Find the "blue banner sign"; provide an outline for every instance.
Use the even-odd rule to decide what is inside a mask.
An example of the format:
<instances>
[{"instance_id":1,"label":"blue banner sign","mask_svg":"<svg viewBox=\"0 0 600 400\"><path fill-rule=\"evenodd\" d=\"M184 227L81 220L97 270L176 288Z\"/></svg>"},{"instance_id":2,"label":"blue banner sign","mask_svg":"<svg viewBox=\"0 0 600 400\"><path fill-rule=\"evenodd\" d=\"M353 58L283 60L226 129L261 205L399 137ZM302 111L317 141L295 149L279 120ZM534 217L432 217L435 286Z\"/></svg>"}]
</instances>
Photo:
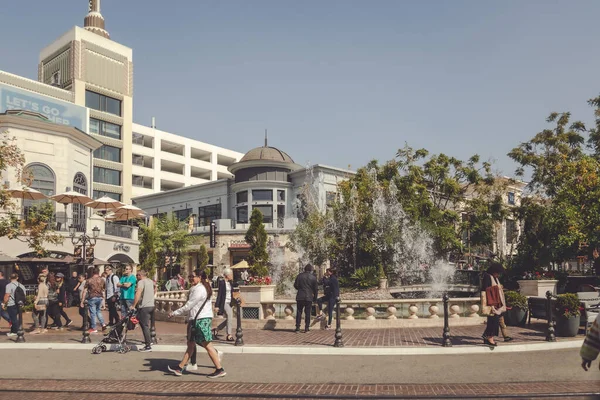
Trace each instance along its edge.
<instances>
[{"instance_id":1,"label":"blue banner sign","mask_svg":"<svg viewBox=\"0 0 600 400\"><path fill-rule=\"evenodd\" d=\"M4 113L8 110L24 110L39 113L45 116L52 122L57 124L75 127L87 133L87 117L86 108L70 103L46 96L0 84L0 113Z\"/></svg>"}]
</instances>

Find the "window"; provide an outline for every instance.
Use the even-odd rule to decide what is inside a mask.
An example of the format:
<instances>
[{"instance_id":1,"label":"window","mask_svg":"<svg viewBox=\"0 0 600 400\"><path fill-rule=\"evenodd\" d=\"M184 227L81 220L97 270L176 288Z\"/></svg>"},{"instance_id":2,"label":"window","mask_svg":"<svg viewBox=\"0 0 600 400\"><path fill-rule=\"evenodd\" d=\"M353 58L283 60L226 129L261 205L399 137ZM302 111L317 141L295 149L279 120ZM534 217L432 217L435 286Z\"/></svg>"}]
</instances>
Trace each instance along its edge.
<instances>
[{"instance_id":1,"label":"window","mask_svg":"<svg viewBox=\"0 0 600 400\"><path fill-rule=\"evenodd\" d=\"M82 204L72 204L72 213L73 225L81 231L85 231L85 225L86 215L85 206ZM82 194L87 195L87 179L84 174L79 172L75 176L73 180L73 191Z\"/></svg>"},{"instance_id":2,"label":"window","mask_svg":"<svg viewBox=\"0 0 600 400\"><path fill-rule=\"evenodd\" d=\"M516 222L516 221L507 219L506 222L506 243L509 244L513 243L516 241L518 233Z\"/></svg>"},{"instance_id":3,"label":"window","mask_svg":"<svg viewBox=\"0 0 600 400\"><path fill-rule=\"evenodd\" d=\"M508 192L508 204L511 205L515 205L515 196L514 192Z\"/></svg>"},{"instance_id":4,"label":"window","mask_svg":"<svg viewBox=\"0 0 600 400\"><path fill-rule=\"evenodd\" d=\"M248 192L246 191L241 191L243 192L239 192L236 194L237 204L244 203L248 202Z\"/></svg>"},{"instance_id":5,"label":"window","mask_svg":"<svg viewBox=\"0 0 600 400\"><path fill-rule=\"evenodd\" d=\"M198 212L198 226L208 226L214 220L221 218L221 204L217 204L208 206L199 207Z\"/></svg>"},{"instance_id":6,"label":"window","mask_svg":"<svg viewBox=\"0 0 600 400\"><path fill-rule=\"evenodd\" d=\"M238 207L236 210L237 222L240 223L248 223L248 211L247 207Z\"/></svg>"},{"instance_id":7,"label":"window","mask_svg":"<svg viewBox=\"0 0 600 400\"><path fill-rule=\"evenodd\" d=\"M119 186L121 185L121 172L116 170L109 169L100 167L94 167L93 172L94 172L93 181L98 183L102 183L114 185Z\"/></svg>"},{"instance_id":8,"label":"window","mask_svg":"<svg viewBox=\"0 0 600 400\"><path fill-rule=\"evenodd\" d=\"M52 170L48 167L44 165L40 164L32 164L24 168L31 176L33 180L30 187L41 192L47 196L51 196L55 194L55 176Z\"/></svg>"},{"instance_id":9,"label":"window","mask_svg":"<svg viewBox=\"0 0 600 400\"><path fill-rule=\"evenodd\" d=\"M152 178L136 175L132 175L132 184L133 186L151 189L153 188L153 180Z\"/></svg>"},{"instance_id":10,"label":"window","mask_svg":"<svg viewBox=\"0 0 600 400\"><path fill-rule=\"evenodd\" d=\"M107 122L98 120L96 119L90 118L90 122L89 127L90 133L92 133L120 140L121 138L121 126Z\"/></svg>"},{"instance_id":11,"label":"window","mask_svg":"<svg viewBox=\"0 0 600 400\"><path fill-rule=\"evenodd\" d=\"M188 219L188 218L192 213L192 209L186 209L182 210L178 210L174 211L174 214L179 221L184 221Z\"/></svg>"},{"instance_id":12,"label":"window","mask_svg":"<svg viewBox=\"0 0 600 400\"><path fill-rule=\"evenodd\" d=\"M95 190L93 192L93 198L96 199L106 196L114 199L118 201L121 201L121 194L103 191Z\"/></svg>"},{"instance_id":13,"label":"window","mask_svg":"<svg viewBox=\"0 0 600 400\"><path fill-rule=\"evenodd\" d=\"M277 228L281 228L280 229L284 228L285 212L285 206L283 205L277 205Z\"/></svg>"},{"instance_id":14,"label":"window","mask_svg":"<svg viewBox=\"0 0 600 400\"><path fill-rule=\"evenodd\" d=\"M121 116L121 100L116 99L108 96L103 95L87 90L86 91L86 107L120 116Z\"/></svg>"},{"instance_id":15,"label":"window","mask_svg":"<svg viewBox=\"0 0 600 400\"><path fill-rule=\"evenodd\" d=\"M252 193L252 197L253 201L273 201L273 191L271 190L253 190Z\"/></svg>"},{"instance_id":16,"label":"window","mask_svg":"<svg viewBox=\"0 0 600 400\"><path fill-rule=\"evenodd\" d=\"M153 214L153 218L160 219L165 219L167 217L167 213L165 212L161 212L163 213L159 213Z\"/></svg>"},{"instance_id":17,"label":"window","mask_svg":"<svg viewBox=\"0 0 600 400\"><path fill-rule=\"evenodd\" d=\"M336 192L327 191L326 194L326 205L329 207L333 206L334 203L336 199Z\"/></svg>"},{"instance_id":18,"label":"window","mask_svg":"<svg viewBox=\"0 0 600 400\"><path fill-rule=\"evenodd\" d=\"M277 190L277 200L280 201L285 201L285 190Z\"/></svg>"},{"instance_id":19,"label":"window","mask_svg":"<svg viewBox=\"0 0 600 400\"><path fill-rule=\"evenodd\" d=\"M98 149L94 151L94 157L101 159L121 163L121 149L113 146L104 145Z\"/></svg>"},{"instance_id":20,"label":"window","mask_svg":"<svg viewBox=\"0 0 600 400\"><path fill-rule=\"evenodd\" d=\"M263 223L272 223L273 221L273 207L270 205L256 205L258 206L253 206L253 210L255 209L259 209L263 215Z\"/></svg>"}]
</instances>

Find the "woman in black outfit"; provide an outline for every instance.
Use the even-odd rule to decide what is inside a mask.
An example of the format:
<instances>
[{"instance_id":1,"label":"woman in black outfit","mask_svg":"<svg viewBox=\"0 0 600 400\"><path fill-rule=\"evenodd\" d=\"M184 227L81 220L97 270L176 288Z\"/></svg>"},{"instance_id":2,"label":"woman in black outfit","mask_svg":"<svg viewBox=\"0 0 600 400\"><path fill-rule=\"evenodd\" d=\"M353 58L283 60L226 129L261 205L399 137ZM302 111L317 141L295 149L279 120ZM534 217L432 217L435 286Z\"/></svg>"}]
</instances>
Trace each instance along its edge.
<instances>
[{"instance_id":1,"label":"woman in black outfit","mask_svg":"<svg viewBox=\"0 0 600 400\"><path fill-rule=\"evenodd\" d=\"M339 296L339 282L337 277L337 273L336 269L332 268L328 268L326 271L326 276L324 276L322 281L324 288L324 296L320 297L317 301L320 312L315 321L316 323L324 318L322 308L325 301L327 302L328 318L328 322L325 329L330 329L332 322L333 310L335 306L336 300Z\"/></svg>"},{"instance_id":2,"label":"woman in black outfit","mask_svg":"<svg viewBox=\"0 0 600 400\"><path fill-rule=\"evenodd\" d=\"M219 316L225 314L226 320L220 323L212 332L214 337L218 336L218 332L224 328L226 328L226 340L231 342L235 340L233 336L233 312L232 307L234 299L233 294L234 285L233 282L233 273L231 269L228 268L223 271L223 276L218 279L218 292L215 304L215 310Z\"/></svg>"},{"instance_id":3,"label":"woman in black outfit","mask_svg":"<svg viewBox=\"0 0 600 400\"><path fill-rule=\"evenodd\" d=\"M487 324L486 329L482 335L484 343L490 346L497 346L497 344L494 340L494 337L499 335L499 329L500 315L506 311L506 303L504 297L503 289L498 279L499 275L504 272L503 266L497 262L492 262L487 270L483 275L481 293L482 309L482 313L487 316ZM489 300L488 295L489 288L494 286L497 286L497 293L499 297L500 304L492 305L488 305Z\"/></svg>"}]
</instances>

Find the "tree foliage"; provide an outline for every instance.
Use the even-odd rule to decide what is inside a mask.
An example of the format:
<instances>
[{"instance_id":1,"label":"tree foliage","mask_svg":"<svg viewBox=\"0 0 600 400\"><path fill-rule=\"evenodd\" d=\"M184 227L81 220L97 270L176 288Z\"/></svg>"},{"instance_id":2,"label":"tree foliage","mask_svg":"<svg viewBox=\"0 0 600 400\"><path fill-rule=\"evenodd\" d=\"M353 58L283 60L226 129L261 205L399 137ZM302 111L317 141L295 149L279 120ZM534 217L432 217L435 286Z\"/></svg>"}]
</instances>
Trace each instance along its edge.
<instances>
[{"instance_id":1,"label":"tree foliage","mask_svg":"<svg viewBox=\"0 0 600 400\"><path fill-rule=\"evenodd\" d=\"M206 246L203 244L201 244L198 255L198 267L202 270L204 270L207 266L209 262L209 255Z\"/></svg>"},{"instance_id":2,"label":"tree foliage","mask_svg":"<svg viewBox=\"0 0 600 400\"><path fill-rule=\"evenodd\" d=\"M267 250L267 235L263 220L263 215L259 209L255 208L251 215L249 228L245 236L245 241L250 245L250 249L248 257L248 261L250 265L252 274L260 277L268 275L268 268L269 256Z\"/></svg>"},{"instance_id":3,"label":"tree foliage","mask_svg":"<svg viewBox=\"0 0 600 400\"><path fill-rule=\"evenodd\" d=\"M592 256L593 250L600 246L600 204L598 200L600 193L600 97L589 100L589 104L595 108L595 128L589 129L580 121L571 121L570 112L551 113L546 122L552 124L551 128L544 129L528 141L511 150L509 156L518 163L517 175L531 174L529 188L537 200L524 202L519 211L520 216L525 219L526 229L518 248L519 256L518 263L525 268L538 268L570 259L578 255Z\"/></svg>"}]
</instances>

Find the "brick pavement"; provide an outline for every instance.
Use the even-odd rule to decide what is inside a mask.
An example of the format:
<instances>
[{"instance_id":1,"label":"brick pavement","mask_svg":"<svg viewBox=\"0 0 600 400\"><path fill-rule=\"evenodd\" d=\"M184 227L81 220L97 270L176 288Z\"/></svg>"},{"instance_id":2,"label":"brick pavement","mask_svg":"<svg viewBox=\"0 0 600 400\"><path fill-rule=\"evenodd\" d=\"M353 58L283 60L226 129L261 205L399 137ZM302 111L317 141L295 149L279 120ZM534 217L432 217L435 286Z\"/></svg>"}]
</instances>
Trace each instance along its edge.
<instances>
[{"instance_id":1,"label":"brick pavement","mask_svg":"<svg viewBox=\"0 0 600 400\"><path fill-rule=\"evenodd\" d=\"M67 398L85 399L90 398L97 399L125 397L129 399L204 397L208 398L281 399L288 398L292 399L317 398L325 399L420 398L500 398L504 397L543 398L547 395L554 398L582 398L597 399L600 395L600 382L528 382L524 383L417 385L413 384L358 385L336 384L255 384L220 382L185 382L175 380L171 382L139 381L104 381L59 380L45 381L42 386L38 380L0 380L0 398L35 400L39 398L49 400Z\"/></svg>"},{"instance_id":2,"label":"brick pavement","mask_svg":"<svg viewBox=\"0 0 600 400\"><path fill-rule=\"evenodd\" d=\"M440 346L442 342L442 327L425 327L421 328L354 329L343 329L343 339L345 347L415 347ZM335 340L334 335L336 330L326 330L314 329L307 333L295 333L291 330L267 330L245 329L243 338L246 345L267 346L331 346ZM77 329L82 324L76 308L67 308L67 314L72 317L74 322L72 326L60 332L51 330L47 333L42 335L26 334L26 340L31 343L42 342L54 343L61 342L70 343L81 340L81 331ZM515 340L511 344L523 344L544 342L546 325L544 321L534 319L531 326L522 327L509 327L510 334ZM461 326L451 327L452 342L454 346L464 346L481 345L482 341L480 337L485 328L484 324L476 326ZM184 344L185 325L177 323L156 321L156 329L159 343L166 344ZM4 336L9 329L3 320L0 324L0 343L16 339ZM135 342L142 339L141 329L137 328L129 337ZM30 315L24 315L25 329L31 328L32 324ZM102 337L101 333L90 335L92 343L100 341ZM576 339L583 339L583 330ZM557 340L570 340L564 337ZM503 345L501 338L498 342ZM225 337L224 332L221 338Z\"/></svg>"},{"instance_id":3,"label":"brick pavement","mask_svg":"<svg viewBox=\"0 0 600 400\"><path fill-rule=\"evenodd\" d=\"M343 330L343 342L346 347L417 347L440 346L442 342L442 328L399 328L367 330L363 329ZM295 333L290 330L265 330L245 329L243 338L246 345L265 346L331 346L335 340L335 330L313 330L307 333ZM82 336L80 330L68 328L62 331L51 331L42 335L26 334L26 341L32 343L70 343L80 341ZM539 322L523 328L511 327L510 334L515 340L509 344L524 344L545 342L545 324ZM484 326L474 326L454 327L451 330L453 346L469 346L482 344L481 335L484 330ZM159 344L184 344L185 325L180 324L156 322L157 335ZM131 342L136 342L142 339L141 328L130 333ZM2 335L8 329L0 327L0 343L15 340L15 338ZM102 340L102 334L90 334L92 343ZM224 340L225 335L220 335L218 342L233 344ZM580 335L574 339L582 339L584 335ZM558 340L570 340L570 338L558 338ZM499 345L505 345L500 338Z\"/></svg>"}]
</instances>

